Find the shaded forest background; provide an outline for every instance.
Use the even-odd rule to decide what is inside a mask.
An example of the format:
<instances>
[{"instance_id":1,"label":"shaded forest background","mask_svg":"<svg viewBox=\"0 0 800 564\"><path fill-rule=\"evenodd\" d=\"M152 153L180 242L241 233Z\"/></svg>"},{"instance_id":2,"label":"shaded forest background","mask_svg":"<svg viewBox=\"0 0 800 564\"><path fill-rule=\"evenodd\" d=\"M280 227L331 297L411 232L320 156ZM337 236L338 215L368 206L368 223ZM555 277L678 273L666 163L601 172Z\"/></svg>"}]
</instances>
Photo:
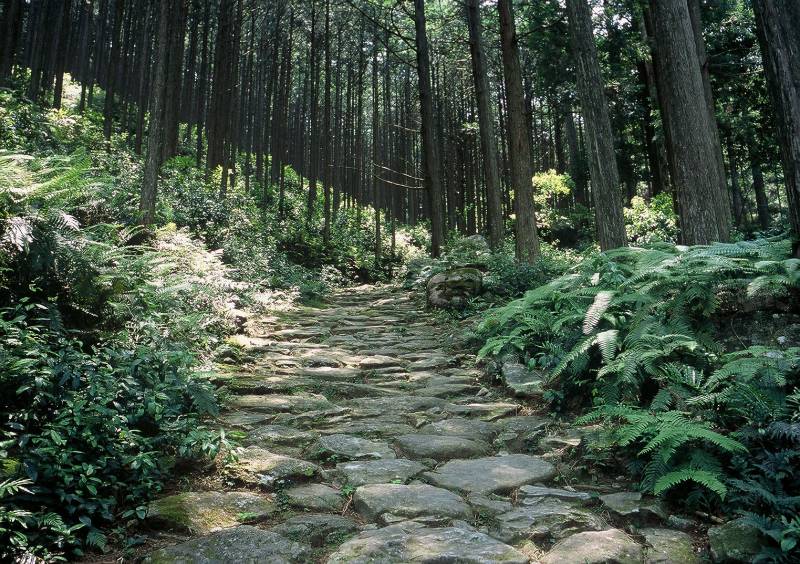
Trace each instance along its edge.
<instances>
[{"instance_id":1,"label":"shaded forest background","mask_svg":"<svg viewBox=\"0 0 800 564\"><path fill-rule=\"evenodd\" d=\"M443 319L476 318L472 344L500 366L512 354L543 387L538 399L554 413L583 424L602 422L610 435L579 457L587 476L609 476L625 463L643 491L661 495L680 510L712 516L742 514L759 534L765 557L792 562L800 539L796 461L800 457L798 303L800 280L800 5L790 0L606 0L448 1L332 0L3 0L0 16L0 439L0 556L80 557L90 551L135 550L148 501L187 469L229 454L236 444L213 420L220 406L220 372L243 359L232 339L248 316L287 301L321 303L334 287L402 278L409 288L422 291L432 274L479 266L485 291Z\"/></svg>"}]
</instances>

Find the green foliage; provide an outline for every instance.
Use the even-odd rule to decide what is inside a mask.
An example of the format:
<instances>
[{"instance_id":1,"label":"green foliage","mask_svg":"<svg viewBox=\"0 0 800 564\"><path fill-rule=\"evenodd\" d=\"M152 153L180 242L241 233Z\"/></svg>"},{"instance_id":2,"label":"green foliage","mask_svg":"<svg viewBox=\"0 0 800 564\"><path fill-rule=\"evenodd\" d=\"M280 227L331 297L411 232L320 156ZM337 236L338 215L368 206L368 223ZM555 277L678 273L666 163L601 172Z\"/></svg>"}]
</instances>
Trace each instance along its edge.
<instances>
[{"instance_id":1,"label":"green foliage","mask_svg":"<svg viewBox=\"0 0 800 564\"><path fill-rule=\"evenodd\" d=\"M641 479L642 489L658 494L671 495L688 503L717 503L728 499L736 511L750 506L727 495L731 487L759 489L761 498L783 499L800 494L796 481L789 484L779 469L771 479L761 458L770 457L772 468L780 458L763 433L799 435L788 423L797 408L796 389L800 382L800 349L772 343L736 349L715 339L726 316L736 315L747 299L759 304L798 303L797 260L790 257L790 243L785 238L686 248L665 244L620 249L590 256L566 274L526 293L523 297L489 313L480 329L485 342L481 356L519 350L548 375L549 398L571 398L559 406L591 410L580 422L601 421L610 435L607 443L631 457L631 471ZM797 510L781 506L765 507L756 503L751 510L772 516L772 526L783 525L789 532ZM786 466L795 455L784 452Z\"/></svg>"},{"instance_id":2,"label":"green foliage","mask_svg":"<svg viewBox=\"0 0 800 564\"><path fill-rule=\"evenodd\" d=\"M648 202L639 196L632 197L630 207L623 208L628 238L633 245L643 245L658 242L675 242L677 234L677 217L674 210L672 198L669 194L663 193L655 196Z\"/></svg>"},{"instance_id":3,"label":"green foliage","mask_svg":"<svg viewBox=\"0 0 800 564\"><path fill-rule=\"evenodd\" d=\"M2 429L4 455L17 458L30 483L28 491L12 493L6 502L39 518L35 510L42 505L51 507L71 527L82 523L81 539L102 548L103 533L97 528L117 518L124 509L140 506L161 489L165 470L169 468L171 456L198 457L215 455L220 441L206 439L215 435L199 425L199 416L217 410L212 387L192 372L193 358L183 350L165 346L156 331L125 347L110 342L85 352L82 342L50 329L45 310L26 301L16 307L0 310L0 369L1 411L6 415ZM65 542L51 531L27 536L29 541L46 546Z\"/></svg>"}]
</instances>

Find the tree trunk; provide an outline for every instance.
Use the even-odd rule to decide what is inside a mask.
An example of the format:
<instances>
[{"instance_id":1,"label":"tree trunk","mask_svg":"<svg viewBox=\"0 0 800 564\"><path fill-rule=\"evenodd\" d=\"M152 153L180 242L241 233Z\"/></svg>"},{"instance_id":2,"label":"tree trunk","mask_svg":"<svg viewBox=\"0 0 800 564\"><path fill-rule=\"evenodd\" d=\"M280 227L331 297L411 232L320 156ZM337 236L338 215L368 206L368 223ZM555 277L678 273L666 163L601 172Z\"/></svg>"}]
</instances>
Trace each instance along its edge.
<instances>
[{"instance_id":1,"label":"tree trunk","mask_svg":"<svg viewBox=\"0 0 800 564\"><path fill-rule=\"evenodd\" d=\"M434 258L440 255L444 236L442 200L442 187L438 154L433 127L435 127L431 86L430 60L426 26L424 0L415 0L416 59L419 82L419 93L421 113L422 155L422 166L424 173L425 185L428 195L431 224L431 253Z\"/></svg>"},{"instance_id":2,"label":"tree trunk","mask_svg":"<svg viewBox=\"0 0 800 564\"><path fill-rule=\"evenodd\" d=\"M475 93L477 104L487 203L487 218L490 246L495 249L501 245L504 237L504 226L502 208L502 191L496 155L497 151L494 117L491 107L491 93L488 83L488 73L482 39L480 0L467 0L466 9Z\"/></svg>"},{"instance_id":3,"label":"tree trunk","mask_svg":"<svg viewBox=\"0 0 800 564\"><path fill-rule=\"evenodd\" d=\"M717 157L719 149L705 95L702 76L688 6L682 2L667 2L651 0L650 7L655 25L655 39L660 74L659 86L663 88L663 102L662 113L666 116L673 156L673 178L681 229L680 240L683 244L708 244L715 241L728 241L730 233L731 220L724 174L719 169Z\"/></svg>"},{"instance_id":4,"label":"tree trunk","mask_svg":"<svg viewBox=\"0 0 800 564\"><path fill-rule=\"evenodd\" d=\"M574 59L577 67L578 90L585 124L589 163L598 239L602 251L624 246L627 242L623 212L622 199L619 188L619 176L614 153L613 138L606 99L603 90L603 82L592 29L591 11L585 0L567 0L567 6Z\"/></svg>"},{"instance_id":5,"label":"tree trunk","mask_svg":"<svg viewBox=\"0 0 800 564\"><path fill-rule=\"evenodd\" d=\"M157 186L164 141L163 114L166 90L167 54L169 39L169 23L178 9L176 3L182 0L162 0L160 8L157 40L158 44L155 59L154 78L152 82L152 94L150 120L148 131L147 151L140 197L141 224L146 225L151 225L154 219L157 194Z\"/></svg>"},{"instance_id":6,"label":"tree trunk","mask_svg":"<svg viewBox=\"0 0 800 564\"><path fill-rule=\"evenodd\" d=\"M783 162L784 181L787 193L789 217L795 239L800 239L800 4L793 0L753 0L756 17L757 30L766 72L768 88L775 112ZM800 244L795 247L796 254L800 257Z\"/></svg>"},{"instance_id":7,"label":"tree trunk","mask_svg":"<svg viewBox=\"0 0 800 564\"><path fill-rule=\"evenodd\" d=\"M530 156L530 146L523 93L518 44L512 5L512 0L498 0L498 6L500 25L502 54L506 94L508 135L511 176L511 189L514 193L514 200L516 217L515 226L515 253L518 260L525 263L533 263L540 253L534 205Z\"/></svg>"},{"instance_id":8,"label":"tree trunk","mask_svg":"<svg viewBox=\"0 0 800 564\"><path fill-rule=\"evenodd\" d=\"M750 166L753 183L753 189L755 193L758 218L762 231L770 228L771 218L768 199L765 188L765 184L762 169L752 147L750 149Z\"/></svg>"}]
</instances>

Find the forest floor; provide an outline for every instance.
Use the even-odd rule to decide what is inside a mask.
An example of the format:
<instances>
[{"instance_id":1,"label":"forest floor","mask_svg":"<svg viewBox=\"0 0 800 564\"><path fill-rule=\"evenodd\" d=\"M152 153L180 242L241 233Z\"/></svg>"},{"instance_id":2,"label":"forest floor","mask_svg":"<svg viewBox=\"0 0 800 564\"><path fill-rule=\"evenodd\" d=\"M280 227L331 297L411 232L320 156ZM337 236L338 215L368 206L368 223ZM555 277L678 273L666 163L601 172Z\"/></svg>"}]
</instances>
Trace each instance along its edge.
<instances>
[{"instance_id":1,"label":"forest floor","mask_svg":"<svg viewBox=\"0 0 800 564\"><path fill-rule=\"evenodd\" d=\"M471 353L459 350L457 334L409 294L391 286L364 286L342 290L318 307L300 307L249 320L237 341L244 347L243 362L224 376L229 401L220 419L239 444L235 459L221 469L196 470L179 490L154 502L148 513L147 562L521 562L696 562L692 535L651 523L678 525L659 504L619 486L580 485L570 479L570 452L580 443L580 436L511 397L509 393L486 382Z\"/></svg>"}]
</instances>

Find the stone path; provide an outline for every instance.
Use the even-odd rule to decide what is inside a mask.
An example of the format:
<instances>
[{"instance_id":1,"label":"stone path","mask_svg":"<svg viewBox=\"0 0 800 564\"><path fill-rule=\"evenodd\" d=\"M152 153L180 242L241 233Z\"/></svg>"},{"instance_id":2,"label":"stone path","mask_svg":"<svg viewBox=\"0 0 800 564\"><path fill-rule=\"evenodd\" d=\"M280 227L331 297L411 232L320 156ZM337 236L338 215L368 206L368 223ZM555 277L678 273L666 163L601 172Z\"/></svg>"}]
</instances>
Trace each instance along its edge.
<instances>
[{"instance_id":1,"label":"stone path","mask_svg":"<svg viewBox=\"0 0 800 564\"><path fill-rule=\"evenodd\" d=\"M595 495L557 487L558 450L538 451L538 444L561 445L558 437L547 437L551 421L541 417L520 414L520 405L501 390L483 388L471 355L453 355L444 334L408 295L388 287L361 287L340 292L329 307L293 311L278 317L248 323L248 335L240 337L250 361L229 377L230 402L222 422L242 445L224 490L187 492L157 500L147 516L152 531L171 532L172 543L148 555L147 562L389 563L666 562L695 562L691 539L685 532L663 528L664 515L655 502L624 491L601 500Z\"/></svg>"}]
</instances>

